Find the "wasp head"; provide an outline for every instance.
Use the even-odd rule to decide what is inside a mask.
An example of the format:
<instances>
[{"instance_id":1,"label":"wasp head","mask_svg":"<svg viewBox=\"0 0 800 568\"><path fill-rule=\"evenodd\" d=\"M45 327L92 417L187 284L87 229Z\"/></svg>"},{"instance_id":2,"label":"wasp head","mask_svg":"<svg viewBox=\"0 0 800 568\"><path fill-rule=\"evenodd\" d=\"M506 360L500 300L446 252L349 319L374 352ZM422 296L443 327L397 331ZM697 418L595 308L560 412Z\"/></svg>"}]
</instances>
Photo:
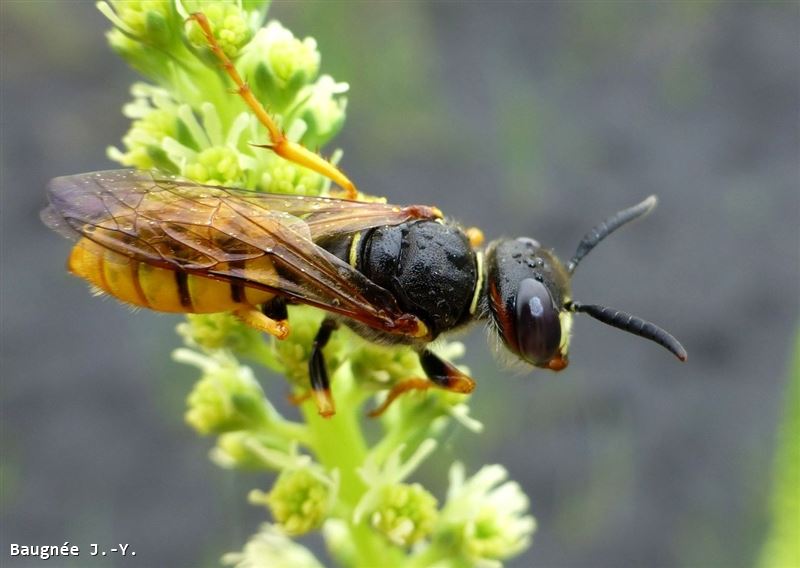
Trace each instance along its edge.
<instances>
[{"instance_id":1,"label":"wasp head","mask_svg":"<svg viewBox=\"0 0 800 568\"><path fill-rule=\"evenodd\" d=\"M654 195L639 204L619 212L599 224L584 236L571 260L565 265L549 250L544 248L535 240L528 238L502 240L492 243L487 252L488 284L487 299L492 319L503 342L510 352L532 365L557 371L567 367L568 361L569 335L573 313L584 313L604 323L658 343L684 362L687 356L685 349L672 335L654 324L627 313L603 306L584 304L572 301L570 283L573 272L583 258L603 239L620 227L649 213L658 203Z\"/></svg>"},{"instance_id":2,"label":"wasp head","mask_svg":"<svg viewBox=\"0 0 800 568\"><path fill-rule=\"evenodd\" d=\"M566 268L550 250L543 248L536 240L522 237L494 242L487 253L488 282L488 301L492 318L506 347L523 360L538 367L560 370L566 367L571 313L563 307L570 302L569 274Z\"/></svg>"}]
</instances>

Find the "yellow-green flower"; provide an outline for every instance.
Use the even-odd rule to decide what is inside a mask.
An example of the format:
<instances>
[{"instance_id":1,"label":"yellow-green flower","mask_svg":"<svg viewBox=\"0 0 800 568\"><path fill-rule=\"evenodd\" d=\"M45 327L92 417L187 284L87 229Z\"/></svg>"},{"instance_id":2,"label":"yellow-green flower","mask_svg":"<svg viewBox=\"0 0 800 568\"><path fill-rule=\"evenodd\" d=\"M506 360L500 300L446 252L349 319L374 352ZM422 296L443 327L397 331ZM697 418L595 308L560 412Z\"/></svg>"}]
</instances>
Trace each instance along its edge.
<instances>
[{"instance_id":1,"label":"yellow-green flower","mask_svg":"<svg viewBox=\"0 0 800 568\"><path fill-rule=\"evenodd\" d=\"M268 161L268 166L260 178L259 189L266 192L272 193L302 195L320 195L325 185L322 176L306 168L294 164L276 156L269 156Z\"/></svg>"},{"instance_id":2,"label":"yellow-green flower","mask_svg":"<svg viewBox=\"0 0 800 568\"><path fill-rule=\"evenodd\" d=\"M278 21L273 21L260 31L261 35L261 48L265 51L270 68L279 82L278 87L283 89L298 75L303 77L305 82L312 80L318 72L320 63L320 57L315 39L309 37L299 40L287 29L282 26Z\"/></svg>"},{"instance_id":3,"label":"yellow-green flower","mask_svg":"<svg viewBox=\"0 0 800 568\"><path fill-rule=\"evenodd\" d=\"M200 0L185 1L184 6L190 12L202 12L207 18L215 38L226 55L230 58L236 58L240 50L251 39L251 31L249 26L247 13L239 8L238 3L217 2L204 2ZM208 44L202 30L195 21L188 22L187 37L191 44L200 48L206 48Z\"/></svg>"},{"instance_id":4,"label":"yellow-green flower","mask_svg":"<svg viewBox=\"0 0 800 568\"><path fill-rule=\"evenodd\" d=\"M316 42L313 38L298 39L277 21L272 21L264 28L258 30L252 40L243 51L237 64L256 94L268 103L273 112L283 115L289 103L303 86L314 80L319 72L320 58Z\"/></svg>"},{"instance_id":5,"label":"yellow-green flower","mask_svg":"<svg viewBox=\"0 0 800 568\"><path fill-rule=\"evenodd\" d=\"M216 446L210 452L211 459L219 466L229 469L238 468L252 470L264 468L264 460L254 448L261 445L262 441L258 439L257 435L249 431L236 431L221 434L218 438Z\"/></svg>"},{"instance_id":6,"label":"yellow-green flower","mask_svg":"<svg viewBox=\"0 0 800 568\"><path fill-rule=\"evenodd\" d=\"M124 152L112 146L107 151L109 158L127 166L131 166L141 169L159 169L174 174L177 170L176 163L171 160L164 146L164 141L179 136L179 127L180 123L177 113L178 105L167 91L161 88L142 83L135 83L131 89L134 98L132 102L125 105L123 111L125 115L133 120L131 127L123 138Z\"/></svg>"},{"instance_id":7,"label":"yellow-green flower","mask_svg":"<svg viewBox=\"0 0 800 568\"><path fill-rule=\"evenodd\" d=\"M242 186L243 170L240 164L237 152L230 148L218 146L206 149L197 154L194 161L184 165L184 175L197 182L211 185Z\"/></svg>"},{"instance_id":8,"label":"yellow-green flower","mask_svg":"<svg viewBox=\"0 0 800 568\"><path fill-rule=\"evenodd\" d=\"M447 542L457 542L462 554L472 563L492 567L502 567L501 561L513 557L526 549L536 528L535 518L527 514L529 503L517 482L507 481L508 473L501 465L485 466L470 478L466 480L463 464L457 463L451 467L447 501L441 513L441 526L436 537Z\"/></svg>"},{"instance_id":9,"label":"yellow-green flower","mask_svg":"<svg viewBox=\"0 0 800 568\"><path fill-rule=\"evenodd\" d=\"M174 116L166 110L155 109L143 117L133 122L129 131L123 138L123 143L128 151L124 153L114 153L112 158L127 166L131 166L144 170L157 168L172 172L175 166L170 162L161 144L164 138L175 134L176 120Z\"/></svg>"},{"instance_id":10,"label":"yellow-green flower","mask_svg":"<svg viewBox=\"0 0 800 568\"><path fill-rule=\"evenodd\" d=\"M419 358L416 352L410 347L392 347L371 343L366 343L355 352L350 360L352 371L357 380L366 386L370 383L376 386L385 388L390 386L395 382L414 376L420 376L423 372L419 364Z\"/></svg>"},{"instance_id":11,"label":"yellow-green flower","mask_svg":"<svg viewBox=\"0 0 800 568\"><path fill-rule=\"evenodd\" d=\"M349 85L345 83L338 83L328 75L324 75L314 84L303 88L298 95L298 99L303 101L300 106L292 110L292 115L304 121L309 128L301 140L308 148L318 148L338 133L344 123L347 103L347 99L343 96L349 89Z\"/></svg>"},{"instance_id":12,"label":"yellow-green flower","mask_svg":"<svg viewBox=\"0 0 800 568\"><path fill-rule=\"evenodd\" d=\"M217 313L213 314L187 314L187 321L178 325L177 330L189 346L198 347L211 351L226 348L236 352L247 352L257 348L264 341L259 332L243 324L239 319L228 313Z\"/></svg>"},{"instance_id":13,"label":"yellow-green flower","mask_svg":"<svg viewBox=\"0 0 800 568\"><path fill-rule=\"evenodd\" d=\"M300 535L319 528L330 512L337 483L315 471L310 467L300 469L288 470L281 473L270 492L266 493L257 490L250 493L250 503L267 505L275 520L288 535Z\"/></svg>"},{"instance_id":14,"label":"yellow-green flower","mask_svg":"<svg viewBox=\"0 0 800 568\"><path fill-rule=\"evenodd\" d=\"M393 543L399 546L407 547L430 535L434 528L437 518L437 499L418 483L412 484L401 483L382 487L374 510L369 516L370 524Z\"/></svg>"},{"instance_id":15,"label":"yellow-green flower","mask_svg":"<svg viewBox=\"0 0 800 568\"><path fill-rule=\"evenodd\" d=\"M299 452L300 445L308 446L310 438L308 429L305 425L287 420L265 399L264 404L265 420L256 428L223 433L219 436L217 444L210 452L210 459L222 468L264 469L277 471L298 470L303 468L316 467L310 457Z\"/></svg>"},{"instance_id":16,"label":"yellow-green flower","mask_svg":"<svg viewBox=\"0 0 800 568\"><path fill-rule=\"evenodd\" d=\"M266 419L263 393L250 368L239 364L232 356L223 352L217 352L211 357L186 349L178 349L173 354L173 358L178 361L195 365L203 371L203 376L195 385L187 400L186 421L201 434L219 433L240 430L262 424Z\"/></svg>"},{"instance_id":17,"label":"yellow-green flower","mask_svg":"<svg viewBox=\"0 0 800 568\"><path fill-rule=\"evenodd\" d=\"M436 499L419 484L408 484L403 482L436 448L436 440L426 439L405 459L401 458L406 445L401 444L383 460L374 452L370 454L358 472L368 489L364 494L353 512L353 520L357 523L365 520L393 543L402 546L409 546L430 534L436 521Z\"/></svg>"},{"instance_id":18,"label":"yellow-green flower","mask_svg":"<svg viewBox=\"0 0 800 568\"><path fill-rule=\"evenodd\" d=\"M171 33L170 26L175 17L172 8L172 3L168 0L110 0L110 2L99 2L98 7L103 14L110 19L119 30L141 42L153 45L161 45L170 41Z\"/></svg>"},{"instance_id":19,"label":"yellow-green flower","mask_svg":"<svg viewBox=\"0 0 800 568\"><path fill-rule=\"evenodd\" d=\"M303 568L323 568L322 564L303 546L296 543L286 536L280 528L265 523L260 529L247 543L242 552L224 554L222 561L224 565L239 568L276 568L280 567Z\"/></svg>"}]
</instances>

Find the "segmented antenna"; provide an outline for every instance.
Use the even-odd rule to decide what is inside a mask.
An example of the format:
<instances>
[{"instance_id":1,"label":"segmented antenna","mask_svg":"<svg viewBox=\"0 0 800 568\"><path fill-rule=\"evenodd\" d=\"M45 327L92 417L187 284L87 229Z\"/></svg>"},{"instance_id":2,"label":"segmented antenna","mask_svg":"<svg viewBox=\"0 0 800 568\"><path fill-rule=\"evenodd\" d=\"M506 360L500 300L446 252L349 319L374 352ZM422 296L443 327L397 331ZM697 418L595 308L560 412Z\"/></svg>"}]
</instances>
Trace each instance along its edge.
<instances>
[{"instance_id":1,"label":"segmented antenna","mask_svg":"<svg viewBox=\"0 0 800 568\"><path fill-rule=\"evenodd\" d=\"M579 263L595 246L612 233L624 225L649 213L657 205L657 197L652 195L640 203L624 210L618 212L602 222L589 231L583 238L579 244L574 255L567 265L568 272L572 274Z\"/></svg>"},{"instance_id":2,"label":"segmented antenna","mask_svg":"<svg viewBox=\"0 0 800 568\"><path fill-rule=\"evenodd\" d=\"M627 313L615 309L597 305L586 305L571 301L566 307L570 312L584 313L606 324L652 341L662 346L672 353L681 361L687 361L687 353L685 349L677 339L665 330L652 323Z\"/></svg>"}]
</instances>

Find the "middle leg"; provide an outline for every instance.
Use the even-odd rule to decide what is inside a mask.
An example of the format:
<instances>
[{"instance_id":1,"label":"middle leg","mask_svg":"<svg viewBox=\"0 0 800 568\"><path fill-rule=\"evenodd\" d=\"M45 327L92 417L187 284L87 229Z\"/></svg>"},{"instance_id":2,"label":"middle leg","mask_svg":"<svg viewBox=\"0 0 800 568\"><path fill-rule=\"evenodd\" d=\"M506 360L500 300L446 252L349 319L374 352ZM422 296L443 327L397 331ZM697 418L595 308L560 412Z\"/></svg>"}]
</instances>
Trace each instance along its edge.
<instances>
[{"instance_id":1,"label":"middle leg","mask_svg":"<svg viewBox=\"0 0 800 568\"><path fill-rule=\"evenodd\" d=\"M334 330L338 328L338 323L330 318L325 318L312 344L311 354L309 360L309 374L311 386L311 394L315 401L319 414L325 418L331 418L335 413L335 405L330 390L329 377L322 349L327 345Z\"/></svg>"}]
</instances>

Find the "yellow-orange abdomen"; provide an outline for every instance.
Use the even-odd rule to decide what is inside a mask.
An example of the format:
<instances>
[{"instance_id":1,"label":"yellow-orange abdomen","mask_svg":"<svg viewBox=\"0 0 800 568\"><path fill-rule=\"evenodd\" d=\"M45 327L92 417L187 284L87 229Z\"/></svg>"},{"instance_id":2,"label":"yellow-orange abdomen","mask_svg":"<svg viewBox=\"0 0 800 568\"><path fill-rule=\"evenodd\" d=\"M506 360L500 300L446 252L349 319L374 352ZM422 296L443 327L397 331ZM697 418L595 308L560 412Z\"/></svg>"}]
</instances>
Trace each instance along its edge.
<instances>
[{"instance_id":1,"label":"yellow-orange abdomen","mask_svg":"<svg viewBox=\"0 0 800 568\"><path fill-rule=\"evenodd\" d=\"M262 304L273 298L274 294L237 283L214 279L181 271L153 266L110 250L84 238L75 245L68 260L68 269L74 274L87 280L98 289L126 303L159 311L178 313L210 313L231 311L246 306L254 306ZM261 258L244 262L243 272L252 271L258 274L260 281L264 281L265 275L274 274L274 269L269 259Z\"/></svg>"}]
</instances>

